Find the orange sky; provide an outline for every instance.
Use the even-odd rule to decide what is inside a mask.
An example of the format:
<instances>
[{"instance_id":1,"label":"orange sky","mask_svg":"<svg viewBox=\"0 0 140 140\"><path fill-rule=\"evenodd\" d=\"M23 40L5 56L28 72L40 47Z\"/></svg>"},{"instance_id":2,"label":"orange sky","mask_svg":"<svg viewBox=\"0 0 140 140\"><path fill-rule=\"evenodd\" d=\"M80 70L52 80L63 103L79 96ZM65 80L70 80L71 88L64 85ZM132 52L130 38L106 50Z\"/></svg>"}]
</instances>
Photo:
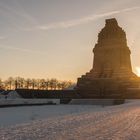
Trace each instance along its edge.
<instances>
[{"instance_id":1,"label":"orange sky","mask_svg":"<svg viewBox=\"0 0 140 140\"><path fill-rule=\"evenodd\" d=\"M115 1L109 0L99 0L101 1L93 0L50 0L25 0L21 1L17 0L8 0L4 1L0 1L0 18L1 16L0 25L0 62L1 66L0 73L0 77L4 79L10 76L18 76L34 78L57 78L61 80L69 80L76 81L77 77L78 77L90 70L92 66L93 57L92 50L97 40L97 36L99 32L104 26L104 19L109 18L115 17L118 21L119 25L126 31L128 41L128 45L132 53L131 57L132 61L133 70L136 71L136 67L139 68L140 66L140 38L139 40L140 32L140 21L139 17L140 9L140 0L119 0Z\"/></svg>"}]
</instances>

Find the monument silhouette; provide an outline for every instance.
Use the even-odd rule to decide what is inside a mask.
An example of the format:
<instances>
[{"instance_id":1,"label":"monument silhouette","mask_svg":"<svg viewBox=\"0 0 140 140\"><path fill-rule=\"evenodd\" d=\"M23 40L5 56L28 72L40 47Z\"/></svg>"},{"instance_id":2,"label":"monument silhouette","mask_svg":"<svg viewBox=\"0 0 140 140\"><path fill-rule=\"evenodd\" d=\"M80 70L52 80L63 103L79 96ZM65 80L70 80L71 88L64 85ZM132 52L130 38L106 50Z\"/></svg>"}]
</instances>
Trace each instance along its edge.
<instances>
[{"instance_id":1,"label":"monument silhouette","mask_svg":"<svg viewBox=\"0 0 140 140\"><path fill-rule=\"evenodd\" d=\"M85 98L87 97L91 97L91 98L98 95L101 96L107 95L108 96L113 94L115 96L122 94L126 90L132 88L138 88L140 83L140 79L137 75L132 72L131 62L130 55L131 54L130 50L127 45L126 33L124 31L118 24L116 18L111 18L113 19L106 19L105 27L102 29L98 35L98 40L93 50L94 56L93 66L91 70L87 73L79 78L78 79L76 89L78 94Z\"/></svg>"},{"instance_id":2,"label":"monument silhouette","mask_svg":"<svg viewBox=\"0 0 140 140\"><path fill-rule=\"evenodd\" d=\"M75 104L79 104L79 102L87 103L92 102L99 104L103 104L104 106L105 100L97 100L100 99L107 99L106 102L107 104L112 102L114 104L119 104L124 102L124 99L140 99L140 77L139 77L132 71L130 55L131 54L130 50L127 45L126 33L124 31L118 24L116 18L111 18L113 19L107 19L105 25L105 26L100 32L98 35L98 40L93 50L94 56L92 69L87 73L79 78L78 78L76 87L74 89L70 90L45 90L16 89L17 93L19 93L21 97L26 98L41 98L60 99L60 102L65 104L70 102L71 101ZM87 99L92 99L90 100L85 100ZM91 100L93 99L98 99L96 100Z\"/></svg>"}]
</instances>

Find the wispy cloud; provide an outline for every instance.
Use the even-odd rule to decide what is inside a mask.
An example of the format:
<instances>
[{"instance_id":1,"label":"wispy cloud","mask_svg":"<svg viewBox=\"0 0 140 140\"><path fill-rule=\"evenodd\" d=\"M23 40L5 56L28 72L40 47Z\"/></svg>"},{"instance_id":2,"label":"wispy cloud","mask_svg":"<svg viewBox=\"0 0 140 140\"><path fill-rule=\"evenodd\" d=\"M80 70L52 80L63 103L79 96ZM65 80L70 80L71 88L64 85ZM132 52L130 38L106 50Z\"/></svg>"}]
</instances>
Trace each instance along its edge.
<instances>
[{"instance_id":1,"label":"wispy cloud","mask_svg":"<svg viewBox=\"0 0 140 140\"><path fill-rule=\"evenodd\" d=\"M21 23L23 22L16 22L18 21L22 21L22 20L27 22L29 26L30 25L35 26L39 25L35 19L28 13L26 11L23 7L24 6L21 6L19 1L18 0L16 1L12 1L14 4L14 6L10 6L6 4L2 3L0 3L0 12L7 18L7 22L15 28L16 28L16 33L18 29L20 31L23 26L24 28L24 24Z\"/></svg>"},{"instance_id":2,"label":"wispy cloud","mask_svg":"<svg viewBox=\"0 0 140 140\"><path fill-rule=\"evenodd\" d=\"M47 31L46 30L56 29L63 28L67 28L79 25L84 24L91 22L100 18L111 16L117 14L123 13L124 12L128 12L133 10L140 9L140 7L130 7L132 8L128 8L120 10L113 11L105 13L98 14L94 14L89 16L80 18L81 19L76 19L68 21L53 23L46 25L41 25L36 27L36 29ZM30 30L34 30L30 28L31 29L24 29L28 31Z\"/></svg>"},{"instance_id":3,"label":"wispy cloud","mask_svg":"<svg viewBox=\"0 0 140 140\"><path fill-rule=\"evenodd\" d=\"M26 49L20 48L11 46L1 45L0 48L3 49L16 51L28 53L37 54L43 55L47 55L47 53L42 51L37 50L35 51L36 50Z\"/></svg>"},{"instance_id":4,"label":"wispy cloud","mask_svg":"<svg viewBox=\"0 0 140 140\"><path fill-rule=\"evenodd\" d=\"M3 40L7 38L8 37L2 36L0 36L0 40Z\"/></svg>"}]
</instances>

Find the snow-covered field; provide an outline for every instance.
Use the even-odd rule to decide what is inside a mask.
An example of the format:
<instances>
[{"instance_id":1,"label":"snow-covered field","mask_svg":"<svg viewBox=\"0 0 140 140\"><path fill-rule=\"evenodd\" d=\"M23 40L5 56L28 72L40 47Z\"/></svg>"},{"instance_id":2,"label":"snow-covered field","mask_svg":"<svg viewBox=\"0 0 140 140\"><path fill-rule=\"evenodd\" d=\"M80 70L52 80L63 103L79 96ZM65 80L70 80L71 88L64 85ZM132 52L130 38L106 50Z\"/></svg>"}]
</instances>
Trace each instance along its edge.
<instances>
[{"instance_id":1,"label":"snow-covered field","mask_svg":"<svg viewBox=\"0 0 140 140\"><path fill-rule=\"evenodd\" d=\"M4 108L0 108L0 140L140 140L140 103L139 99L134 101L130 101L125 104L116 106L109 106L105 107L88 105L62 105L44 106L22 107Z\"/></svg>"}]
</instances>

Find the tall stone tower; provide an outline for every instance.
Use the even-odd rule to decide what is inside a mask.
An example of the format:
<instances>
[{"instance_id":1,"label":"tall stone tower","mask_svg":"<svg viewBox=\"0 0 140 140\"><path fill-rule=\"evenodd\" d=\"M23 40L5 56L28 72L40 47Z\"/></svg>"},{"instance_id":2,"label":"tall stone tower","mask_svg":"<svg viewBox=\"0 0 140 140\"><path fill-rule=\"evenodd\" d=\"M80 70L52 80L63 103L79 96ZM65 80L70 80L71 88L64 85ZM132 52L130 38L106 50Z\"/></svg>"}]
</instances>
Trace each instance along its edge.
<instances>
[{"instance_id":1,"label":"tall stone tower","mask_svg":"<svg viewBox=\"0 0 140 140\"><path fill-rule=\"evenodd\" d=\"M96 95L103 95L120 94L120 91L124 90L128 88L138 87L140 82L140 79L132 71L130 56L131 53L127 45L126 35L124 31L118 24L116 18L111 18L113 19L107 19L105 25L105 26L100 32L98 35L98 40L93 50L94 56L93 66L90 72L87 73L80 78L78 78L77 87L76 86L77 91L81 96L86 97L92 97Z\"/></svg>"}]
</instances>

